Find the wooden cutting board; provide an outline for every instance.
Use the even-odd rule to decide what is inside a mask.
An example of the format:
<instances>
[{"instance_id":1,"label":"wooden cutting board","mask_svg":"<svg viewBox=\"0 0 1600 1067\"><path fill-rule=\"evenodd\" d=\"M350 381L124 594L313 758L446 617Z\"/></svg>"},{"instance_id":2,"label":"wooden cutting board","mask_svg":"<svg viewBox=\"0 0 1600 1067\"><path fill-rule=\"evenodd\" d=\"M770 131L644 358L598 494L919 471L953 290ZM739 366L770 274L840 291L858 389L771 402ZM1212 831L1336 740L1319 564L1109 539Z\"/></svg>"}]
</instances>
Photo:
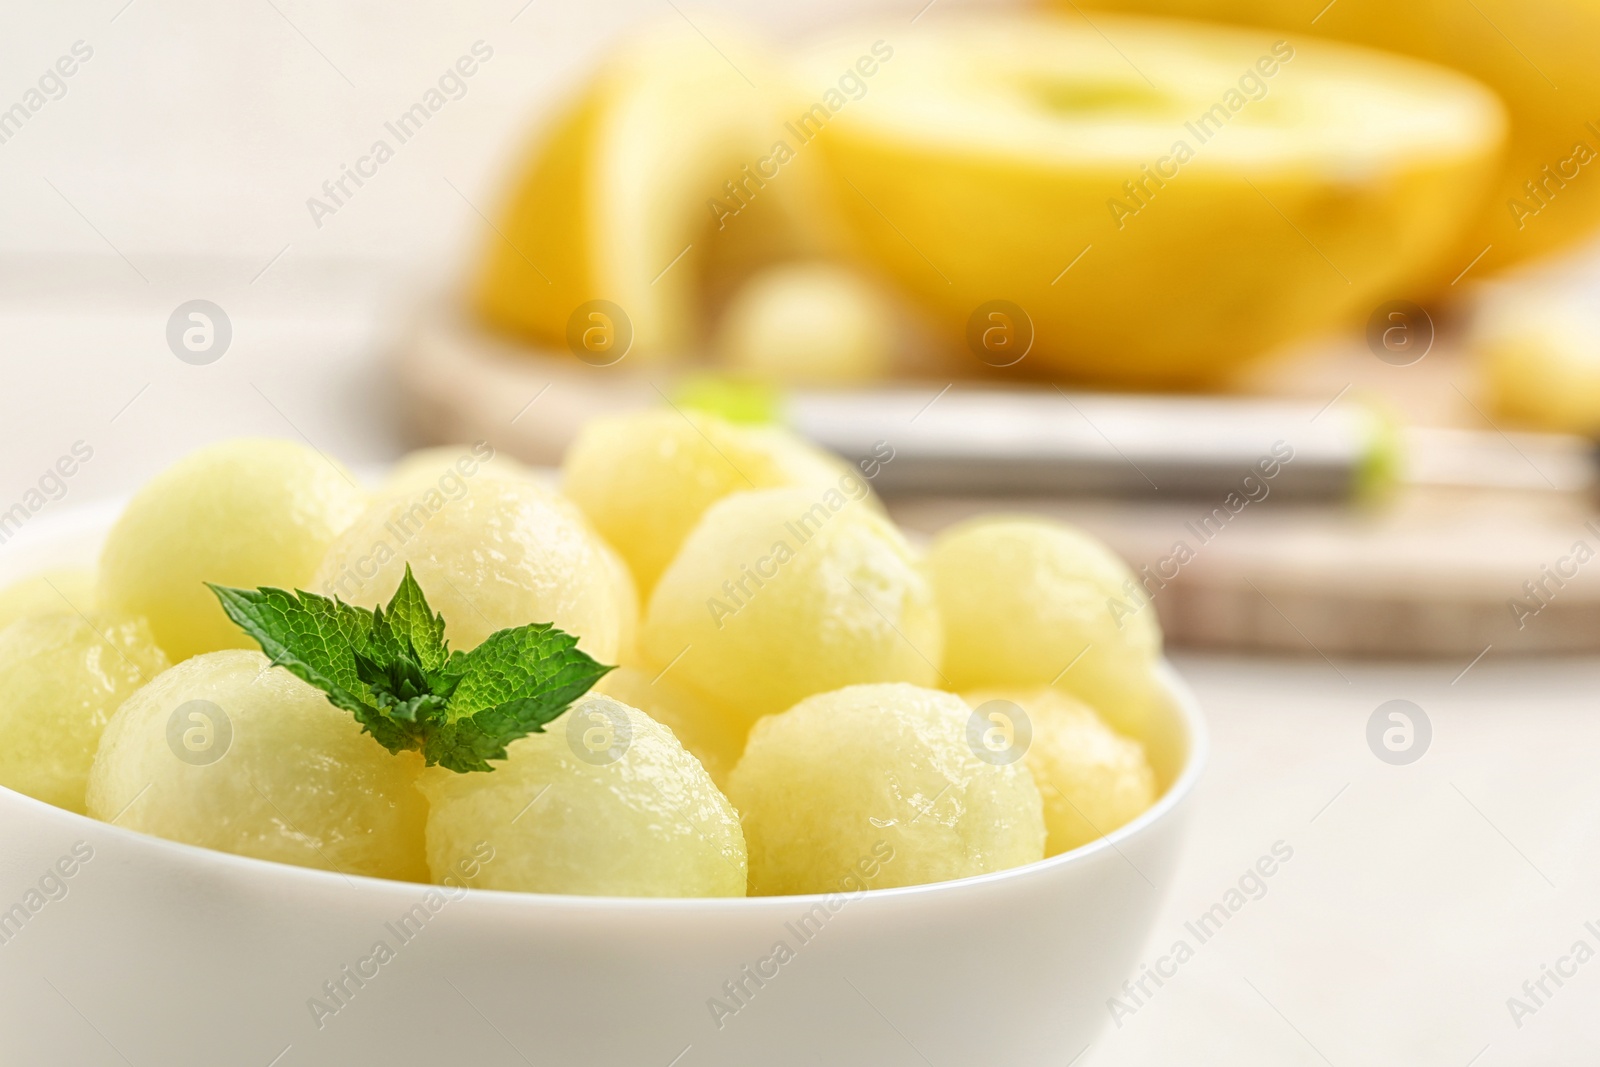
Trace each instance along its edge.
<instances>
[{"instance_id":1,"label":"wooden cutting board","mask_svg":"<svg viewBox=\"0 0 1600 1067\"><path fill-rule=\"evenodd\" d=\"M1095 532L1145 574L1171 645L1285 652L1335 659L1342 656L1437 657L1458 660L1464 669L1484 655L1600 651L1600 512L1587 494L1541 486L1529 489L1405 487L1383 502L1364 505L1292 504L1265 498L1212 532L1200 522L1214 507L1205 501L955 498L892 499L889 511L909 530L929 533L977 512L1020 511L1058 516ZM656 405L675 390L674 372L588 366L563 354L540 353L483 333L449 313L431 312L419 319L394 354L406 426L419 444L483 439L530 463L557 466L567 443L583 422L596 415ZM1383 363L1356 342L1326 344L1268 366L1237 385L1243 392L1337 403L1354 396L1377 397L1411 423L1498 431L1474 395L1470 370L1443 339L1421 362L1403 368ZM1503 463L1534 462L1507 437ZM930 397L951 382L928 379Z\"/></svg>"}]
</instances>

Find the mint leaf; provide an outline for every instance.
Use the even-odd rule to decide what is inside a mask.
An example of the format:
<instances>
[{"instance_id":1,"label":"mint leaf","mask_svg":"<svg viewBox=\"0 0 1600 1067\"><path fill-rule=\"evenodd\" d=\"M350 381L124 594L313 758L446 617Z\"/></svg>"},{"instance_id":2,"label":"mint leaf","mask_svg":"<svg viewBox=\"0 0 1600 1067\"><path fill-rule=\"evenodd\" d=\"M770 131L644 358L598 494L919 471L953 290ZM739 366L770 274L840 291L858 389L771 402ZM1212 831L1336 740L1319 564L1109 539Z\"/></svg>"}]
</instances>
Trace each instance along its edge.
<instances>
[{"instance_id":1,"label":"mint leaf","mask_svg":"<svg viewBox=\"0 0 1600 1067\"><path fill-rule=\"evenodd\" d=\"M558 717L610 670L576 648L577 638L545 623L500 630L471 651L449 651L443 617L431 610L409 567L387 607L369 610L304 591L291 592L271 587L249 590L210 585L230 619L255 640L274 663L324 691L332 704L352 713L363 729L391 752L420 751L426 762L460 772L493 770L487 761L507 758L507 745Z\"/></svg>"},{"instance_id":2,"label":"mint leaf","mask_svg":"<svg viewBox=\"0 0 1600 1067\"><path fill-rule=\"evenodd\" d=\"M275 666L283 666L303 680L325 691L336 706L358 713L371 705L371 695L356 670L352 650L368 646L373 614L312 593L292 593L269 586L250 591L209 584L229 618L257 642Z\"/></svg>"},{"instance_id":3,"label":"mint leaf","mask_svg":"<svg viewBox=\"0 0 1600 1067\"><path fill-rule=\"evenodd\" d=\"M459 770L486 770L485 759L505 759L506 744L529 733L540 732L613 668L602 665L576 648L576 638L548 624L534 624L495 632L470 652L452 654L447 669L458 680L447 707L451 730L439 734L429 760Z\"/></svg>"},{"instance_id":4,"label":"mint leaf","mask_svg":"<svg viewBox=\"0 0 1600 1067\"><path fill-rule=\"evenodd\" d=\"M282 666L301 679L323 690L332 704L352 713L365 730L393 753L419 744L401 724L382 714L377 696L357 665L356 650L370 647L374 613L307 592L294 593L271 587L248 590L223 587L208 583L232 621L258 642L274 666Z\"/></svg>"},{"instance_id":5,"label":"mint leaf","mask_svg":"<svg viewBox=\"0 0 1600 1067\"><path fill-rule=\"evenodd\" d=\"M425 672L436 673L444 667L449 654L445 638L443 617L431 611L421 590L414 578L408 563L403 579L388 606L386 618L381 609L376 613L375 630L382 629L399 647L409 650L410 656Z\"/></svg>"}]
</instances>

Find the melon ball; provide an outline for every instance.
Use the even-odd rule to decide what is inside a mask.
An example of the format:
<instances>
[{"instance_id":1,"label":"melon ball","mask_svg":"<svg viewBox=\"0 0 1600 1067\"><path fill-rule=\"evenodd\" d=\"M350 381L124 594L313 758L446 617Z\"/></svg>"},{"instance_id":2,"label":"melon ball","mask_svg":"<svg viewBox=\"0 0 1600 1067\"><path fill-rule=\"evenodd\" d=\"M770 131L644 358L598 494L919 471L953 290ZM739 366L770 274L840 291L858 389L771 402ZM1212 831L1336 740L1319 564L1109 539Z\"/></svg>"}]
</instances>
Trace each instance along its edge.
<instances>
[{"instance_id":1,"label":"melon ball","mask_svg":"<svg viewBox=\"0 0 1600 1067\"><path fill-rule=\"evenodd\" d=\"M182 842L253 857L350 874L425 881L424 834L427 806L415 784L423 763L415 753L391 754L363 731L350 713L332 706L322 692L268 661L259 651L227 650L196 656L160 674L126 700L107 725L89 777L88 814L124 827Z\"/></svg>"},{"instance_id":2,"label":"melon ball","mask_svg":"<svg viewBox=\"0 0 1600 1067\"><path fill-rule=\"evenodd\" d=\"M451 496L434 489L378 501L332 545L308 588L368 608L388 603L409 564L431 607L443 616L451 649L468 650L498 630L534 623L550 623L579 638L579 647L603 663L615 663L625 628L628 599L618 587L619 571L607 560L605 546L574 506L558 495L529 482L489 479L464 483Z\"/></svg>"},{"instance_id":3,"label":"melon ball","mask_svg":"<svg viewBox=\"0 0 1600 1067\"><path fill-rule=\"evenodd\" d=\"M397 461L376 493L381 497L395 496L435 489L445 496L455 495L461 483L481 478L495 478L511 480L536 480L535 472L511 457L497 453L491 445L481 441L473 444L444 445L411 451Z\"/></svg>"},{"instance_id":4,"label":"melon ball","mask_svg":"<svg viewBox=\"0 0 1600 1067\"><path fill-rule=\"evenodd\" d=\"M43 615L93 613L96 604L94 571L86 568L64 568L42 572L20 580L0 590L0 630L23 617Z\"/></svg>"},{"instance_id":5,"label":"melon ball","mask_svg":"<svg viewBox=\"0 0 1600 1067\"><path fill-rule=\"evenodd\" d=\"M88 775L104 727L123 700L169 666L144 620L110 622L74 614L30 615L0 630L0 784L59 807L83 813Z\"/></svg>"},{"instance_id":6,"label":"melon ball","mask_svg":"<svg viewBox=\"0 0 1600 1067\"><path fill-rule=\"evenodd\" d=\"M857 384L885 377L892 361L895 326L893 313L877 289L855 271L824 262L801 262L769 268L742 285L724 313L718 328L717 348L722 363L728 368L779 381L801 384Z\"/></svg>"},{"instance_id":7,"label":"melon ball","mask_svg":"<svg viewBox=\"0 0 1600 1067\"><path fill-rule=\"evenodd\" d=\"M632 573L618 552L602 539L596 538L602 558L610 577L615 601L617 607L618 629L616 662L628 664L638 662L638 632L640 621L641 607Z\"/></svg>"},{"instance_id":8,"label":"melon ball","mask_svg":"<svg viewBox=\"0 0 1600 1067\"><path fill-rule=\"evenodd\" d=\"M798 485L825 487L847 483L865 485L845 463L820 451L785 430L770 426L737 425L709 414L691 410L660 409L591 420L567 451L562 476L563 492L579 506L603 536L619 551L633 572L640 595L646 598L692 528L710 505L728 495L743 490Z\"/></svg>"},{"instance_id":9,"label":"melon ball","mask_svg":"<svg viewBox=\"0 0 1600 1067\"><path fill-rule=\"evenodd\" d=\"M642 652L650 663L670 667L673 677L746 727L761 716L782 711L808 695L860 683L901 681L932 685L938 676L942 637L932 590L903 536L864 496L852 499L836 489L786 488L737 493L710 507L650 596L641 633Z\"/></svg>"},{"instance_id":10,"label":"melon ball","mask_svg":"<svg viewBox=\"0 0 1600 1067\"><path fill-rule=\"evenodd\" d=\"M595 690L641 711L670 730L687 751L699 761L720 789L725 785L727 776L743 751L746 730L742 722L731 718L675 682L669 672L656 672L630 667L623 667L609 673L597 683Z\"/></svg>"},{"instance_id":11,"label":"melon ball","mask_svg":"<svg viewBox=\"0 0 1600 1067\"><path fill-rule=\"evenodd\" d=\"M149 481L131 500L105 541L99 568L99 601L105 612L120 617L145 616L161 646L175 662L206 651L252 647L252 641L229 620L205 582L237 587L302 587L308 582L333 539L360 515L367 499L349 475L313 450L289 441L241 439L210 445L187 456Z\"/></svg>"},{"instance_id":12,"label":"melon ball","mask_svg":"<svg viewBox=\"0 0 1600 1067\"><path fill-rule=\"evenodd\" d=\"M963 698L977 713L980 725L990 725L1003 733L997 758L1015 755L1024 760L1042 795L1048 836L1046 855L1055 855L1088 843L1132 821L1156 800L1156 780L1141 742L1117 734L1089 706L1058 690L1045 688L1029 691L995 690L966 693Z\"/></svg>"},{"instance_id":13,"label":"melon ball","mask_svg":"<svg viewBox=\"0 0 1600 1067\"><path fill-rule=\"evenodd\" d=\"M665 728L637 710L605 696L590 693L543 730L511 743L507 759L490 772L459 774L438 767L427 770L422 784L430 805L427 838L429 864L438 882L451 875L479 888L577 895L680 897L744 896L746 887L746 851L737 814L701 766ZM466 860L487 855L473 876Z\"/></svg>"},{"instance_id":14,"label":"melon ball","mask_svg":"<svg viewBox=\"0 0 1600 1067\"><path fill-rule=\"evenodd\" d=\"M967 740L971 709L956 695L905 684L857 685L809 697L788 710L757 723L729 780L729 797L741 813L750 855L750 894L825 893L920 884L981 874L1037 861L1044 856L1046 833L1039 791L1022 762L1003 764L982 761Z\"/></svg>"},{"instance_id":15,"label":"melon ball","mask_svg":"<svg viewBox=\"0 0 1600 1067\"><path fill-rule=\"evenodd\" d=\"M1486 398L1496 414L1529 429L1592 437L1600 436L1600 299L1585 291L1559 287L1544 279L1538 290L1529 285L1490 288L1480 307L1467 342L1478 368Z\"/></svg>"},{"instance_id":16,"label":"melon ball","mask_svg":"<svg viewBox=\"0 0 1600 1067\"><path fill-rule=\"evenodd\" d=\"M1058 687L1092 705L1125 733L1141 736L1149 711L1161 693L1153 672L1162 652L1158 618L1128 566L1100 541L1067 524L1031 517L985 517L958 524L936 538L927 561L944 625L945 648L944 671L950 689Z\"/></svg>"}]
</instances>

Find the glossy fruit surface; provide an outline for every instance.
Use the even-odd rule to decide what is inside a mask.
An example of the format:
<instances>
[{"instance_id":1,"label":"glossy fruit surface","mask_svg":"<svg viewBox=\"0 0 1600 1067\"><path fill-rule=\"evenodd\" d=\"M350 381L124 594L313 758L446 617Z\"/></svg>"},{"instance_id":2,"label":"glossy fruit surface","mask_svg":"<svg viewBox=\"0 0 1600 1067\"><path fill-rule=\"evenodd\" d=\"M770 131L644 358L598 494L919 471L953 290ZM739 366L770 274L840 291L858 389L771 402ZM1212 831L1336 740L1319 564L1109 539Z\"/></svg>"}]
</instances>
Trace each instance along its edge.
<instances>
[{"instance_id":1,"label":"glossy fruit surface","mask_svg":"<svg viewBox=\"0 0 1600 1067\"><path fill-rule=\"evenodd\" d=\"M0 590L0 629L23 617L41 615L92 613L96 604L96 577L91 568L59 568L23 578Z\"/></svg>"},{"instance_id":2,"label":"glossy fruit surface","mask_svg":"<svg viewBox=\"0 0 1600 1067\"><path fill-rule=\"evenodd\" d=\"M602 542L571 502L529 481L484 478L463 483L452 497L431 491L380 500L331 546L308 588L368 608L389 602L409 564L430 605L445 618L447 638L452 649L469 650L494 631L532 623L550 623L579 637L579 647L606 664L614 664L627 628L630 600Z\"/></svg>"},{"instance_id":3,"label":"glossy fruit surface","mask_svg":"<svg viewBox=\"0 0 1600 1067\"><path fill-rule=\"evenodd\" d=\"M0 784L72 811L83 812L87 778L104 727L123 700L169 665L165 656L155 644L148 625L141 621L113 621L61 613L29 616L0 629Z\"/></svg>"},{"instance_id":4,"label":"glossy fruit surface","mask_svg":"<svg viewBox=\"0 0 1600 1067\"><path fill-rule=\"evenodd\" d=\"M235 587L274 586L288 588L306 587L331 542L357 519L368 500L345 470L303 445L281 440L235 439L200 448L154 477L133 497L107 537L98 570L100 608L115 617L146 617L160 645L174 661L217 649L254 647L251 641L226 617L206 582Z\"/></svg>"},{"instance_id":5,"label":"glossy fruit surface","mask_svg":"<svg viewBox=\"0 0 1600 1067\"><path fill-rule=\"evenodd\" d=\"M913 551L898 530L864 496L853 500L836 489L788 488L736 493L712 505L692 532L649 599L641 636L643 657L683 685L713 702L732 721L750 724L762 715L779 712L809 695L860 683L898 681L932 685L938 679L942 637L932 590Z\"/></svg>"},{"instance_id":6,"label":"glossy fruit surface","mask_svg":"<svg viewBox=\"0 0 1600 1067\"><path fill-rule=\"evenodd\" d=\"M1043 798L1048 837L1046 855L1056 855L1102 837L1140 815L1156 798L1156 780L1141 743L1115 733L1089 706L1053 688L1028 691L984 691L962 694L967 703L990 724L984 732L994 732L997 752L1012 746L1022 749L1022 756Z\"/></svg>"},{"instance_id":7,"label":"glossy fruit surface","mask_svg":"<svg viewBox=\"0 0 1600 1067\"><path fill-rule=\"evenodd\" d=\"M740 425L692 409L666 408L591 420L570 447L563 468L563 490L628 562L642 595L646 597L708 506L736 491L794 485L816 485L819 492L855 475L842 461L823 453L780 427Z\"/></svg>"},{"instance_id":8,"label":"glossy fruit surface","mask_svg":"<svg viewBox=\"0 0 1600 1067\"><path fill-rule=\"evenodd\" d=\"M1058 687L1088 703L1120 729L1138 736L1150 700L1159 698L1154 672L1162 648L1157 616L1127 565L1102 543L1074 527L1044 519L988 517L959 524L938 535L927 558L945 630L944 675L954 689Z\"/></svg>"},{"instance_id":9,"label":"glossy fruit surface","mask_svg":"<svg viewBox=\"0 0 1600 1067\"><path fill-rule=\"evenodd\" d=\"M535 472L512 457L496 453L480 441L474 445L463 444L438 446L415 450L401 457L390 470L377 493L379 497L434 490L447 497L456 494L459 484L479 478L493 478L513 480L536 480Z\"/></svg>"},{"instance_id":10,"label":"glossy fruit surface","mask_svg":"<svg viewBox=\"0 0 1600 1067\"><path fill-rule=\"evenodd\" d=\"M350 713L330 705L323 693L269 662L260 652L229 650L197 656L160 674L125 701L106 728L89 780L88 814L126 828L223 851L345 873L421 881L428 877L422 847L426 805L415 784L423 763L414 753L391 754L362 731Z\"/></svg>"},{"instance_id":11,"label":"glossy fruit surface","mask_svg":"<svg viewBox=\"0 0 1600 1067\"><path fill-rule=\"evenodd\" d=\"M617 896L743 896L746 888L746 853L738 816L699 763L660 725L639 711L602 695L589 695L544 730L512 743L508 758L490 772L459 775L441 768L429 769L423 783L429 799L428 857L436 879L441 880L466 858L492 850L492 856L467 883L482 888L531 892Z\"/></svg>"},{"instance_id":12,"label":"glossy fruit surface","mask_svg":"<svg viewBox=\"0 0 1600 1067\"><path fill-rule=\"evenodd\" d=\"M971 709L954 695L904 684L853 686L808 698L785 712L759 721L729 781L729 794L742 816L750 850L751 895L848 892L858 889L913 885L979 874L1036 861L1044 856L1045 830L1039 792L1022 763L996 764L981 760L967 741Z\"/></svg>"},{"instance_id":13,"label":"glossy fruit surface","mask_svg":"<svg viewBox=\"0 0 1600 1067\"><path fill-rule=\"evenodd\" d=\"M743 751L745 736L744 724L725 715L715 707L674 682L669 673L653 672L631 667L622 667L604 676L594 690L642 711L652 719L669 729L688 752L697 758L719 788L725 787L727 776Z\"/></svg>"}]
</instances>

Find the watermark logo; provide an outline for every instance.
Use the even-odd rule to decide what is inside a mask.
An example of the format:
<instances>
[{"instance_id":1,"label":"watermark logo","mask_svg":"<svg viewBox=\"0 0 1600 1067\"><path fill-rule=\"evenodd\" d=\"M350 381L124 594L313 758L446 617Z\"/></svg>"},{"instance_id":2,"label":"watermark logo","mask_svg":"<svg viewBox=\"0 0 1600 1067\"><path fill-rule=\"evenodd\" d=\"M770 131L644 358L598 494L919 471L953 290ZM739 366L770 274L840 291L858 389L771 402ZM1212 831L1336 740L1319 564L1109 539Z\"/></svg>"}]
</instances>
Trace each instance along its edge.
<instances>
[{"instance_id":1,"label":"watermark logo","mask_svg":"<svg viewBox=\"0 0 1600 1067\"><path fill-rule=\"evenodd\" d=\"M728 219L736 216L749 206L765 187L779 176L783 167L798 156L798 148L810 143L850 101L862 99L868 91L868 80L894 56L894 48L881 39L871 46L871 54L862 54L853 66L845 69L838 78L835 87L830 87L808 108L784 124L784 130L794 138L793 146L785 136L775 140L768 153L753 164L745 163L736 176L724 182L721 193L707 200L706 206L719 231L725 228Z\"/></svg>"},{"instance_id":2,"label":"watermark logo","mask_svg":"<svg viewBox=\"0 0 1600 1067\"><path fill-rule=\"evenodd\" d=\"M172 711L167 722L166 737L168 747L179 760L193 766L208 766L223 758L231 746L233 732L230 718L220 706L208 700L196 699L181 704Z\"/></svg>"},{"instance_id":3,"label":"watermark logo","mask_svg":"<svg viewBox=\"0 0 1600 1067\"><path fill-rule=\"evenodd\" d=\"M14 903L0 911L0 946L8 945L36 915L48 905L65 899L70 891L70 881L95 855L93 847L87 841L79 840L39 876Z\"/></svg>"},{"instance_id":4,"label":"watermark logo","mask_svg":"<svg viewBox=\"0 0 1600 1067\"><path fill-rule=\"evenodd\" d=\"M1031 721L1023 708L1013 702L995 698L979 705L968 719L966 734L968 746L977 758L992 765L1009 765L1021 759L1026 753L1031 743L1032 735Z\"/></svg>"},{"instance_id":5,"label":"watermark logo","mask_svg":"<svg viewBox=\"0 0 1600 1067\"><path fill-rule=\"evenodd\" d=\"M1431 722L1424 710L1410 700L1397 699L1386 702L1374 710L1367 722L1366 733L1369 748L1378 759L1395 766L1405 766L1420 760L1430 746L1432 734Z\"/></svg>"},{"instance_id":6,"label":"watermark logo","mask_svg":"<svg viewBox=\"0 0 1600 1067\"><path fill-rule=\"evenodd\" d=\"M68 92L68 82L94 55L94 48L81 38L72 44L68 52L60 55L52 66L45 68L34 85L27 88L15 102L0 110L0 144L5 144L20 133L22 128L49 103L64 98Z\"/></svg>"},{"instance_id":7,"label":"watermark logo","mask_svg":"<svg viewBox=\"0 0 1600 1067\"><path fill-rule=\"evenodd\" d=\"M1367 346L1378 359L1393 366L1407 366L1417 363L1427 355L1433 345L1436 331L1432 318L1426 310L1416 303L1406 300L1392 300L1376 307L1368 320L1366 331Z\"/></svg>"},{"instance_id":8,"label":"watermark logo","mask_svg":"<svg viewBox=\"0 0 1600 1067\"><path fill-rule=\"evenodd\" d=\"M967 323L966 339L969 349L983 362L993 367L1002 368L1012 366L1020 362L1030 351L1035 339L1034 324L1025 310L1013 302L998 299L985 302L973 310Z\"/></svg>"},{"instance_id":9,"label":"watermark logo","mask_svg":"<svg viewBox=\"0 0 1600 1067\"><path fill-rule=\"evenodd\" d=\"M721 592L726 599L717 596L707 597L706 605L712 622L721 631L727 618L738 615L770 581L777 579L782 568L812 539L820 534L830 519L848 505L865 499L871 492L867 482L850 470L840 476L836 488L830 487L807 510L784 523L785 535L774 542L767 554L740 565L738 575L723 581ZM874 443L872 454L859 460L857 466L866 480L874 479L885 465L893 460L895 452L886 440Z\"/></svg>"},{"instance_id":10,"label":"watermark logo","mask_svg":"<svg viewBox=\"0 0 1600 1067\"><path fill-rule=\"evenodd\" d=\"M354 164L341 163L338 173L322 183L321 194L306 198L306 208L315 228L321 230L326 218L338 214L367 183L377 177L381 168L396 156L400 148L416 137L428 123L454 101L462 100L469 90L469 81L494 55L494 49L481 39L476 41L448 67L403 111L383 124L383 135L374 139L363 154L355 158Z\"/></svg>"},{"instance_id":11,"label":"watermark logo","mask_svg":"<svg viewBox=\"0 0 1600 1067\"><path fill-rule=\"evenodd\" d=\"M1252 504L1259 504L1271 494L1270 483L1295 456L1294 447L1279 439L1267 454L1263 454L1220 503L1207 513L1185 523L1184 530L1195 538L1192 546L1187 538L1175 541L1169 553L1152 564L1140 565L1136 577L1130 576L1124 583L1121 597L1108 597L1106 607L1120 630L1124 627L1128 618L1144 610L1167 585L1178 578L1183 568L1198 557L1199 551L1212 541Z\"/></svg>"},{"instance_id":12,"label":"watermark logo","mask_svg":"<svg viewBox=\"0 0 1600 1067\"><path fill-rule=\"evenodd\" d=\"M232 333L231 320L220 306L210 300L194 299L179 305L170 315L166 327L166 337L169 348L177 358L186 363L198 366L214 363L224 355L231 343Z\"/></svg>"},{"instance_id":13,"label":"watermark logo","mask_svg":"<svg viewBox=\"0 0 1600 1067\"><path fill-rule=\"evenodd\" d=\"M1119 231L1126 228L1128 219L1142 212L1168 183L1178 177L1183 167L1197 155L1198 148L1218 136L1234 117L1250 104L1265 99L1270 91L1268 81L1296 56L1295 49L1286 40L1273 43L1270 53L1261 55L1253 65L1245 68L1235 83L1209 108L1183 124L1185 131L1194 138L1194 144L1182 137L1174 141L1168 154L1140 166L1138 176L1124 181L1121 195L1108 198L1107 207L1111 220Z\"/></svg>"},{"instance_id":14,"label":"watermark logo","mask_svg":"<svg viewBox=\"0 0 1600 1067\"><path fill-rule=\"evenodd\" d=\"M1523 982L1520 990L1521 996L1514 995L1507 998L1506 1004L1510 1018L1516 1029L1520 1030L1529 1016L1535 1015L1556 996L1569 980L1578 977L1580 968L1598 954L1589 939L1593 938L1600 945L1600 923L1591 920L1584 923L1583 930L1585 936L1575 940L1566 953L1556 958L1552 964L1541 964L1538 975Z\"/></svg>"},{"instance_id":15,"label":"watermark logo","mask_svg":"<svg viewBox=\"0 0 1600 1067\"><path fill-rule=\"evenodd\" d=\"M81 438L50 467L43 472L34 485L28 488L18 501L7 506L0 502L0 545L7 543L33 516L50 504L64 498L69 490L69 481L94 455L94 448Z\"/></svg>"},{"instance_id":16,"label":"watermark logo","mask_svg":"<svg viewBox=\"0 0 1600 1067\"><path fill-rule=\"evenodd\" d=\"M423 934L449 904L465 896L468 886L495 857L495 848L486 841L478 841L470 854L459 859L447 869L437 885L431 886L404 911L382 925L382 934L375 939L368 953L341 967L305 1004L316 1029L323 1030L329 1019L343 1011L411 943Z\"/></svg>"},{"instance_id":17,"label":"watermark logo","mask_svg":"<svg viewBox=\"0 0 1600 1067\"><path fill-rule=\"evenodd\" d=\"M591 701L571 710L566 716L566 736L569 747L580 760L596 766L608 765L623 757L631 746L632 736L632 725L624 706L612 701Z\"/></svg>"},{"instance_id":18,"label":"watermark logo","mask_svg":"<svg viewBox=\"0 0 1600 1067\"><path fill-rule=\"evenodd\" d=\"M1577 577L1581 568L1596 557L1596 548L1586 540L1581 539L1574 542L1569 552L1550 563L1541 564L1537 579L1528 579L1523 582L1524 599L1508 598L1508 606L1520 630L1525 629L1530 619L1540 614L1569 582ZM1584 524L1584 529L1600 539L1600 527L1592 519Z\"/></svg>"},{"instance_id":19,"label":"watermark logo","mask_svg":"<svg viewBox=\"0 0 1600 1067\"><path fill-rule=\"evenodd\" d=\"M1150 963L1141 965L1138 973L1123 981L1119 990L1106 1001L1107 1010L1117 1029L1122 1029L1125 1021L1145 1008L1167 982L1177 977L1183 967L1197 955L1199 949L1217 937L1231 920L1253 902L1263 899L1269 891L1269 882L1294 856L1293 846L1281 839L1274 843L1240 874L1236 881L1192 920L1183 922L1183 934L1173 940L1168 950Z\"/></svg>"},{"instance_id":20,"label":"watermark logo","mask_svg":"<svg viewBox=\"0 0 1600 1067\"><path fill-rule=\"evenodd\" d=\"M783 926L783 936L775 940L767 954L744 966L723 984L718 996L708 997L705 1003L711 1020L717 1030L725 1028L729 1020L746 1008L767 985L778 978L783 967L797 958L800 951L821 935L829 922L850 903L868 891L883 869L895 859L895 849L886 841L880 839L845 872L831 891Z\"/></svg>"},{"instance_id":21,"label":"watermark logo","mask_svg":"<svg viewBox=\"0 0 1600 1067\"><path fill-rule=\"evenodd\" d=\"M321 593L330 597L337 596L354 603L366 585L386 573L383 569L386 564L404 554L404 549L421 531L428 522L448 506L465 498L470 492L469 480L496 456L494 447L485 441L477 441L451 464L440 468L440 476L431 484L412 491L406 498L393 504L380 536L373 541L365 553L355 556L345 556L337 575L322 583Z\"/></svg>"},{"instance_id":22,"label":"watermark logo","mask_svg":"<svg viewBox=\"0 0 1600 1067\"><path fill-rule=\"evenodd\" d=\"M1571 154L1553 164L1545 164L1535 177L1522 183L1526 198L1516 197L1507 198L1507 207L1519 231L1525 229L1529 219L1542 213L1568 184L1581 176L1585 167L1600 155L1589 142L1575 138ZM1594 136L1600 144L1600 129L1593 120L1585 123L1585 132Z\"/></svg>"},{"instance_id":23,"label":"watermark logo","mask_svg":"<svg viewBox=\"0 0 1600 1067\"><path fill-rule=\"evenodd\" d=\"M591 300L578 306L569 317L566 330L566 339L570 351L581 361L595 367L607 367L620 362L627 354L633 342L634 333L630 318L620 306L608 300Z\"/></svg>"}]
</instances>

